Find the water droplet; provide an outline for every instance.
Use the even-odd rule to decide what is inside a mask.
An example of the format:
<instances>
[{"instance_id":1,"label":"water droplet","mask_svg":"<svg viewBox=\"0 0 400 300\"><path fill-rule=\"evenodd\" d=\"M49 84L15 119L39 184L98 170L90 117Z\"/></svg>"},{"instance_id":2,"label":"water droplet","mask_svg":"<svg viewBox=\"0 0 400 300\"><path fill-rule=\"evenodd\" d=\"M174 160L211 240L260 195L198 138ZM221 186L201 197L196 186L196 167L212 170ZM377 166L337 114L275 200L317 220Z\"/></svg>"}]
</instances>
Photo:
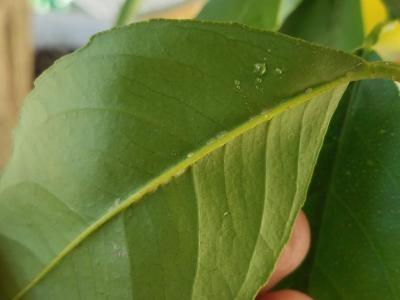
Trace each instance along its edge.
<instances>
[{"instance_id":1,"label":"water droplet","mask_svg":"<svg viewBox=\"0 0 400 300\"><path fill-rule=\"evenodd\" d=\"M271 49L267 49L267 52L270 53L273 51Z\"/></svg>"},{"instance_id":2,"label":"water droplet","mask_svg":"<svg viewBox=\"0 0 400 300\"><path fill-rule=\"evenodd\" d=\"M206 145L208 145L212 144L217 140L215 138L211 138L211 139L207 141Z\"/></svg>"},{"instance_id":3,"label":"water droplet","mask_svg":"<svg viewBox=\"0 0 400 300\"><path fill-rule=\"evenodd\" d=\"M313 88L307 88L305 92L308 94L312 92L313 92Z\"/></svg>"},{"instance_id":4,"label":"water droplet","mask_svg":"<svg viewBox=\"0 0 400 300\"><path fill-rule=\"evenodd\" d=\"M218 134L217 134L216 138L217 136L217 139L223 138L225 136L227 132L226 131L222 131Z\"/></svg>"},{"instance_id":5,"label":"water droplet","mask_svg":"<svg viewBox=\"0 0 400 300\"><path fill-rule=\"evenodd\" d=\"M236 88L236 89L240 90L241 88L241 82L238 80L234 80L234 84Z\"/></svg>"},{"instance_id":6,"label":"water droplet","mask_svg":"<svg viewBox=\"0 0 400 300\"><path fill-rule=\"evenodd\" d=\"M187 156L187 158L191 158L193 155L193 153L188 153Z\"/></svg>"},{"instance_id":7,"label":"water droplet","mask_svg":"<svg viewBox=\"0 0 400 300\"><path fill-rule=\"evenodd\" d=\"M256 80L257 83L262 83L263 81L261 77L257 77Z\"/></svg>"},{"instance_id":8,"label":"water droplet","mask_svg":"<svg viewBox=\"0 0 400 300\"><path fill-rule=\"evenodd\" d=\"M227 216L228 214L227 210L225 213L224 211L224 216Z\"/></svg>"},{"instance_id":9,"label":"water droplet","mask_svg":"<svg viewBox=\"0 0 400 300\"><path fill-rule=\"evenodd\" d=\"M185 173L187 169L185 168L180 170L173 176L177 178L178 177L179 177Z\"/></svg>"},{"instance_id":10,"label":"water droplet","mask_svg":"<svg viewBox=\"0 0 400 300\"><path fill-rule=\"evenodd\" d=\"M275 68L275 72L280 75L284 73L283 72L282 69L278 68Z\"/></svg>"},{"instance_id":11,"label":"water droplet","mask_svg":"<svg viewBox=\"0 0 400 300\"><path fill-rule=\"evenodd\" d=\"M265 63L256 63L254 66L254 73L256 73L262 76L263 75L266 73L267 69L267 67Z\"/></svg>"}]
</instances>

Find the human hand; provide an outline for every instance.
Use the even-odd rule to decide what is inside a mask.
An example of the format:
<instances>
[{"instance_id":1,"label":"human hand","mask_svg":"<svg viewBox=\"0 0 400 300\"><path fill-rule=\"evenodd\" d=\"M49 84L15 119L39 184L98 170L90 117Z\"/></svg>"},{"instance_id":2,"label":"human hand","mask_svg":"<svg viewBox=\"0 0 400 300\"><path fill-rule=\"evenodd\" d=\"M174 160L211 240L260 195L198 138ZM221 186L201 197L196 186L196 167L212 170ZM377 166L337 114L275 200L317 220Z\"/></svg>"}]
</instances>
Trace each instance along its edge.
<instances>
[{"instance_id":1,"label":"human hand","mask_svg":"<svg viewBox=\"0 0 400 300\"><path fill-rule=\"evenodd\" d=\"M270 289L299 266L305 257L310 247L310 228L305 214L302 211L297 218L294 227L291 238L283 251L281 256L278 261L276 268L266 286L257 297L257 300L312 300L309 296L299 292L291 290L286 290L270 292Z\"/></svg>"}]
</instances>

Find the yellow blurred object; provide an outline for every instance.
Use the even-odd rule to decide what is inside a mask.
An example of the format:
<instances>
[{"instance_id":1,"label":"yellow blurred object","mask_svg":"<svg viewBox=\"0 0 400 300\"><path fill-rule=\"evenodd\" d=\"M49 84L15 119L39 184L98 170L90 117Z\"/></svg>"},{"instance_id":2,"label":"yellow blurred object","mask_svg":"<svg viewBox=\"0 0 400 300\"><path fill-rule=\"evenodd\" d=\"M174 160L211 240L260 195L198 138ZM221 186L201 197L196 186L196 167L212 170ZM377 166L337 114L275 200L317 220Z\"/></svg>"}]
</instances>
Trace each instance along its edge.
<instances>
[{"instance_id":1,"label":"yellow blurred object","mask_svg":"<svg viewBox=\"0 0 400 300\"><path fill-rule=\"evenodd\" d=\"M386 9L381 0L362 0L361 2L362 6L362 10L364 18L364 23L365 33L368 34L375 26L381 22L385 21L387 17L387 14Z\"/></svg>"},{"instance_id":2,"label":"yellow blurred object","mask_svg":"<svg viewBox=\"0 0 400 300\"><path fill-rule=\"evenodd\" d=\"M396 61L400 62L400 24L397 20L384 28L381 34L378 44L374 48L384 59ZM365 34L368 34L375 26L381 22L385 21L387 18L387 13L386 9L381 0L362 0L362 6L364 21Z\"/></svg>"}]
</instances>

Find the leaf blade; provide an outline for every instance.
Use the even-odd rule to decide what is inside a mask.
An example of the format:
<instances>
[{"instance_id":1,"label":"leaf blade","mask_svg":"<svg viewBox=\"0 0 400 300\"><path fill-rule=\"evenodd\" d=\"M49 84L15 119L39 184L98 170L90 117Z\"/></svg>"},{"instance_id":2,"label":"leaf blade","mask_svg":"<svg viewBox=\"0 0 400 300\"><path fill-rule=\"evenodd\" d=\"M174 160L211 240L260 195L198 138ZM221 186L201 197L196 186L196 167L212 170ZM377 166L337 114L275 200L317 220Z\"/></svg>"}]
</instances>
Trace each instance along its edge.
<instances>
[{"instance_id":1,"label":"leaf blade","mask_svg":"<svg viewBox=\"0 0 400 300\"><path fill-rule=\"evenodd\" d=\"M272 112L278 113L318 95L329 103L321 106L331 113L334 109L323 95L353 79L383 75L375 70L387 69L387 77L392 68L367 64L357 57L319 47L276 34L253 30L244 27L193 22L156 21L136 25L99 36L84 50L60 62L39 81L24 111L16 137L15 153L0 183L1 196L0 225L2 237L18 240L20 245L16 245L5 239L1 243L2 256L16 264L3 266L5 274L10 276L1 283L8 292L9 280L16 280L20 289L18 297L29 291L33 298L48 297L52 285L61 295L63 287L42 281L39 288L32 289L50 270L59 271L55 266L66 258L68 272L62 272L58 281L78 288L64 291L70 293L88 293L87 299L100 297L106 293L108 260L97 262L91 259L92 268L99 271L93 286L99 288L85 291L74 278L79 275L89 278L85 270L73 270L74 260L84 240L91 244L95 229L106 223L122 222L118 228L136 219L113 218L140 199L207 154L267 120ZM126 267L136 256L121 254L110 242L99 248L106 241L104 237L96 241L92 252L131 261L123 265L119 259L118 268ZM304 62L313 61L319 50L319 61L326 66L324 71L310 63L308 75L294 65L298 58L291 57L294 46ZM252 284L247 280L245 285L235 280L238 294L254 295L264 277L258 274ZM285 73L268 73L266 78L257 67L271 51L277 54L281 55L268 61L269 68L281 66ZM281 242L274 245L272 257L276 258L289 235L290 227L282 226L280 230ZM312 135L316 140L312 153L318 150L329 118L320 120L323 128ZM21 244L39 258L28 257L20 263L14 253L20 253ZM309 176L303 176L295 211L300 207ZM297 78L293 85L282 90L281 77L289 79ZM155 213L159 221L172 222L164 219L158 207L153 207L151 214ZM195 295L205 295L210 291L204 286L199 290L193 289ZM77 228L70 228L72 217L82 219ZM23 218L25 212L33 209L37 218ZM158 237L152 228L151 240L145 240L152 246ZM222 283L216 288L223 297L227 290ZM163 274L158 272L160 283L158 292L162 295ZM141 268L146 278L152 277L148 269L148 265ZM141 219L146 226L147 209L141 213ZM220 54L209 48L210 43L224 52ZM171 245L164 251L175 254L176 248ZM274 259L264 260L271 266L264 272L270 272ZM238 64L238 49L241 59L246 52L246 60ZM148 138L149 123L153 125L152 137ZM50 211L48 204L63 206ZM242 79L240 90L236 84L236 78ZM53 240L51 245L42 244L43 240ZM124 276L134 276L136 273L123 272ZM136 231L137 236L143 238L143 231ZM177 54L175 61L171 59L171 53ZM162 132L163 125L168 127L168 132ZM295 213L288 212L293 222ZM170 113L172 108L176 111L171 119ZM140 147L131 141L141 141ZM33 155L28 149L38 149ZM36 202L26 201L33 196ZM66 279L64 274L75 274ZM111 233L103 233L107 237L112 237ZM255 272L250 259L251 272ZM209 107L203 106L206 98ZM218 136L225 129L229 132ZM177 291L169 286L172 294ZM149 56L149 44L153 48ZM161 144L164 152L158 152ZM307 160L316 159L316 154ZM168 236L175 236L168 230ZM130 251L138 251L134 246Z\"/></svg>"}]
</instances>

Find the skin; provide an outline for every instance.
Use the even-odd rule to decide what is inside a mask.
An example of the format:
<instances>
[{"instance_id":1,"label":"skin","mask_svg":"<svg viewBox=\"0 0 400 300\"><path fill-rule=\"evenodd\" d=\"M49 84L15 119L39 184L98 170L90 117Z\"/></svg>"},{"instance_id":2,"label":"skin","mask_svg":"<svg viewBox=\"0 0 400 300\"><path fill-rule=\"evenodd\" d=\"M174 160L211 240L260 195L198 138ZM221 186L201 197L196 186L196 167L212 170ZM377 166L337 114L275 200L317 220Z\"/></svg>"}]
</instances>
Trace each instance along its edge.
<instances>
[{"instance_id":1,"label":"skin","mask_svg":"<svg viewBox=\"0 0 400 300\"><path fill-rule=\"evenodd\" d=\"M275 270L267 284L257 297L257 300L313 300L308 296L299 292L291 290L276 291L272 292L270 291L277 283L296 269L304 259L310 247L310 227L305 214L301 211L295 222L294 228L290 239L279 259Z\"/></svg>"}]
</instances>

